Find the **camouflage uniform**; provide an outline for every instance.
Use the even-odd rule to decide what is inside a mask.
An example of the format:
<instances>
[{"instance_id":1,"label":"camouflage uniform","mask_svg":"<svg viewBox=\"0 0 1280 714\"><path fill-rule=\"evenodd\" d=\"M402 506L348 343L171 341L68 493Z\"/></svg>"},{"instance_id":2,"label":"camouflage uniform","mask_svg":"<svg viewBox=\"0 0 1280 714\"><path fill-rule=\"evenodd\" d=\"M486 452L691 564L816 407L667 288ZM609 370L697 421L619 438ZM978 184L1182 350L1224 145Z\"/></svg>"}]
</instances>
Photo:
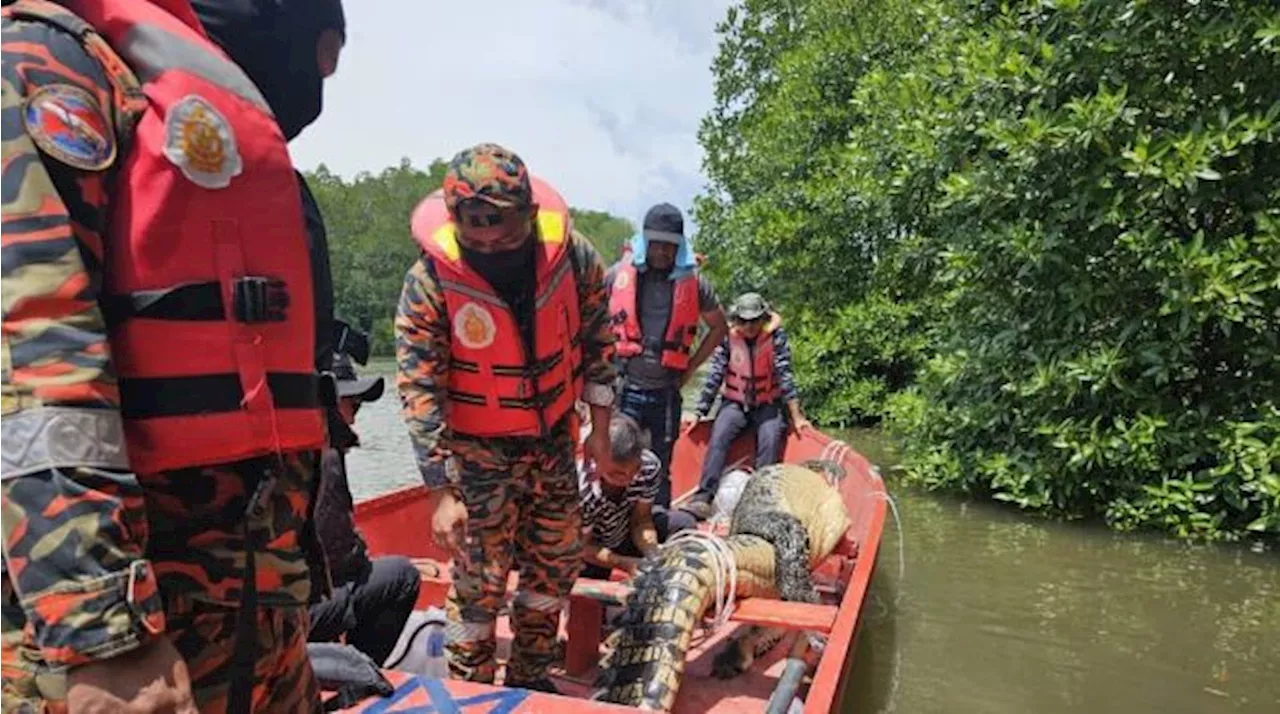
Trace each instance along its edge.
<instances>
[{"instance_id":1,"label":"camouflage uniform","mask_svg":"<svg viewBox=\"0 0 1280 714\"><path fill-rule=\"evenodd\" d=\"M543 437L478 438L450 430L445 411L451 332L444 296L430 259L423 255L408 272L395 323L397 335L398 384L419 467L428 488L452 487L460 494L469 514L464 558L455 559L447 608L450 620L447 651L451 674L459 678L492 683L496 675L494 622L505 597L507 574L514 564L520 575L520 588L511 611L515 638L506 681L522 684L543 680L554 656L561 607L581 567L580 511L575 460L576 432L573 412L550 427ZM581 316L585 388L610 391L616 374L611 362L614 338L609 327L603 262L589 241L575 231L570 238ZM446 195L514 203L528 200L524 164L500 147L484 146L463 152L451 163L445 184Z\"/></svg>"},{"instance_id":2,"label":"camouflage uniform","mask_svg":"<svg viewBox=\"0 0 1280 714\"><path fill-rule=\"evenodd\" d=\"M273 477L277 483L248 522L249 533L265 544L257 559L259 645L254 710L278 712L319 711L318 690L305 654L306 608L310 585L300 534L311 501L315 454L297 453L160 473L130 473L121 434L120 398L99 298L112 176L126 153L113 151L101 167L74 165L39 148L20 117L27 98L41 88L62 84L87 93L108 127L129 126L131 107L116 88L137 84L121 63L103 62L110 52L96 35L78 36L52 24L5 16L3 23L3 343L3 413L5 421L3 504L5 575L2 676L4 711L56 711L64 707L65 669L127 652L165 635L188 662L198 705L206 712L224 711L245 559L246 511L258 482ZM46 409L78 414L97 428L81 443L93 466L58 466L9 478L8 472L45 447L41 433L29 444L9 440L11 419L37 416Z\"/></svg>"}]
</instances>

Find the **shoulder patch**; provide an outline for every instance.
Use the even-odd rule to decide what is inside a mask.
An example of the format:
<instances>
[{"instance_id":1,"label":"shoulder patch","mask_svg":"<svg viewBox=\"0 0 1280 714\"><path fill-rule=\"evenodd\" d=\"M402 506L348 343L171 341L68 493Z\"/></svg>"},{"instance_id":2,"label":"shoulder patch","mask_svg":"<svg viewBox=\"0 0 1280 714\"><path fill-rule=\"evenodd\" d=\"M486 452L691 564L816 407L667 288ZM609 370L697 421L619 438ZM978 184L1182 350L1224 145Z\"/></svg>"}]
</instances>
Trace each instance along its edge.
<instances>
[{"instance_id":1,"label":"shoulder patch","mask_svg":"<svg viewBox=\"0 0 1280 714\"><path fill-rule=\"evenodd\" d=\"M170 107L165 118L165 139L164 154L190 180L203 188L218 189L227 187L233 178L242 172L242 163L234 133L229 122L211 103L198 95L187 95Z\"/></svg>"},{"instance_id":2,"label":"shoulder patch","mask_svg":"<svg viewBox=\"0 0 1280 714\"><path fill-rule=\"evenodd\" d=\"M25 100L22 115L26 132L41 151L71 167L87 171L100 171L110 166L116 158L117 144L110 118L90 92L76 86L67 84L51 84L38 89Z\"/></svg>"}]
</instances>

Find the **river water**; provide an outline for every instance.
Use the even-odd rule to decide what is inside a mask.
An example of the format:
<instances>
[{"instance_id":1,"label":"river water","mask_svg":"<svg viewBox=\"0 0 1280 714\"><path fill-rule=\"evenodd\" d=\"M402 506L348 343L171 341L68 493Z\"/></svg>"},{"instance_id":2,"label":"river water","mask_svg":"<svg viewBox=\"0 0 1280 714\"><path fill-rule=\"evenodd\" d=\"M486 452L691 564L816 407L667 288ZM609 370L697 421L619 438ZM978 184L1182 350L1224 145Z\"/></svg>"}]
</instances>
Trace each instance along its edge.
<instances>
[{"instance_id":1,"label":"river water","mask_svg":"<svg viewBox=\"0 0 1280 714\"><path fill-rule=\"evenodd\" d=\"M1237 547L1189 546L1155 537L1116 534L1097 527L1043 521L997 506L919 492L899 486L888 476L902 528L887 520L844 710L858 713L1041 714L1280 712L1280 555ZM361 410L356 426L363 444L348 457L352 489L357 500L419 482L390 378L386 396ZM887 471L894 458L873 431L839 435ZM389 375L389 364L376 364L372 370Z\"/></svg>"}]
</instances>

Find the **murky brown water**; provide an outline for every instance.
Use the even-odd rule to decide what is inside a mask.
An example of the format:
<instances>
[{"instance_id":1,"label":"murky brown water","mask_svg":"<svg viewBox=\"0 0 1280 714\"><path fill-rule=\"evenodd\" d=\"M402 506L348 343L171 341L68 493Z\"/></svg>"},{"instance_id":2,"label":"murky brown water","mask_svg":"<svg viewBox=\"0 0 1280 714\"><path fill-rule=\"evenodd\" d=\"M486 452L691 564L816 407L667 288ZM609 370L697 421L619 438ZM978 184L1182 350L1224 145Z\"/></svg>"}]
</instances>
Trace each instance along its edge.
<instances>
[{"instance_id":1,"label":"murky brown water","mask_svg":"<svg viewBox=\"0 0 1280 714\"><path fill-rule=\"evenodd\" d=\"M845 709L862 714L882 712L996 714L1280 712L1280 555L1226 547L1192 547L1148 536L1119 535L1099 528L1031 520L1011 510L898 488L889 482L901 516L906 576L898 578L899 533L891 520L887 521ZM364 408L356 425L364 444L349 457L352 486L358 500L419 481L392 387L382 401ZM893 461L873 432L844 434L849 443L883 466Z\"/></svg>"}]
</instances>

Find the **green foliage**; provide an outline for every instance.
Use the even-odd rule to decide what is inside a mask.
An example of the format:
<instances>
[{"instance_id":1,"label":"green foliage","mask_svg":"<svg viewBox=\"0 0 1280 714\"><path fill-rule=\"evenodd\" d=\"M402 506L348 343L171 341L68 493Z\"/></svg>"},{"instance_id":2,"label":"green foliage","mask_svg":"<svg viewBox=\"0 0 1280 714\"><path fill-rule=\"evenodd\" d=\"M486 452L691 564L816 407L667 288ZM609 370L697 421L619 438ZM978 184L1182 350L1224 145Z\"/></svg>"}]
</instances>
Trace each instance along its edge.
<instances>
[{"instance_id":1,"label":"green foliage","mask_svg":"<svg viewBox=\"0 0 1280 714\"><path fill-rule=\"evenodd\" d=\"M1280 128L1280 14L1273 4L1228 0L1188 3L1093 0L997 2L878 0L853 7L833 0L759 1L731 11L717 63L717 108L704 123L702 137L714 190L696 205L720 278L753 286L804 313L795 336L805 398L824 421L861 421L888 412L910 477L927 485L960 489L1058 516L1103 518L1119 528L1153 527L1186 537L1215 538L1280 531ZM758 28L785 23L776 40Z\"/></svg>"},{"instance_id":2,"label":"green foliage","mask_svg":"<svg viewBox=\"0 0 1280 714\"><path fill-rule=\"evenodd\" d=\"M433 161L426 171L415 168L408 159L375 175L364 171L347 181L321 166L305 175L322 211L328 232L337 316L371 332L374 353L388 356L394 349L393 319L406 272L421 252L409 234L409 217L414 207L427 195L441 186L448 165L442 160ZM607 263L618 253L622 242L634 232L630 223L602 211L571 209L576 229L594 242Z\"/></svg>"},{"instance_id":3,"label":"green foliage","mask_svg":"<svg viewBox=\"0 0 1280 714\"><path fill-rule=\"evenodd\" d=\"M623 246L635 234L635 228L631 222L601 211L571 209L575 228L590 239L607 266L620 259Z\"/></svg>"}]
</instances>

